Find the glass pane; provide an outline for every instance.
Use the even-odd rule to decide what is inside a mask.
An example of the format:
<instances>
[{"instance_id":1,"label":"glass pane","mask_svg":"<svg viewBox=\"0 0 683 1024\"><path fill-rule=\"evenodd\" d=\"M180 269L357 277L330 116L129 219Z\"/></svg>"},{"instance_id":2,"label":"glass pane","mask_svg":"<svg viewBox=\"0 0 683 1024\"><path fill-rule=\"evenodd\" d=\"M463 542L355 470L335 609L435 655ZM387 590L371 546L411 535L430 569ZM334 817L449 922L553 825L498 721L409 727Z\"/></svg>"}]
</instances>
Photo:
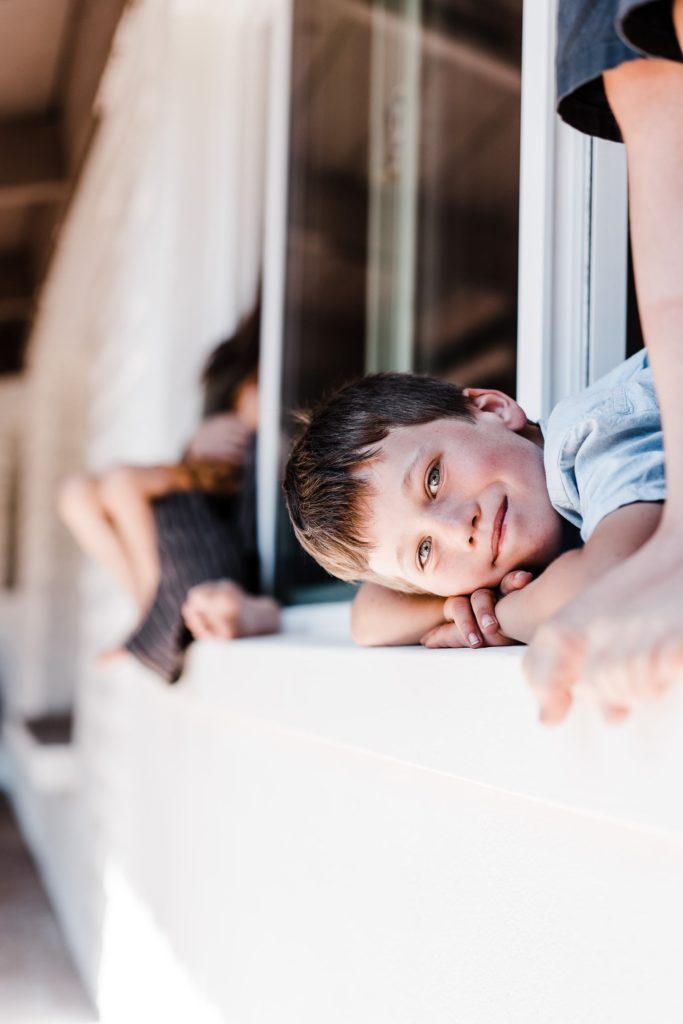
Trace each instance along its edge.
<instances>
[{"instance_id":1,"label":"glass pane","mask_svg":"<svg viewBox=\"0 0 683 1024\"><path fill-rule=\"evenodd\" d=\"M284 410L302 407L333 387L368 370L409 369L445 376L463 383L515 389L519 143L522 0L333 0L294 0L294 22L283 393ZM283 512L281 516L277 575L279 595L288 601L309 599L326 576L297 548ZM293 420L286 414L283 429L291 434Z\"/></svg>"},{"instance_id":2,"label":"glass pane","mask_svg":"<svg viewBox=\"0 0 683 1024\"><path fill-rule=\"evenodd\" d=\"M419 224L414 369L445 377L465 385L488 385L515 395L522 5L521 0L504 0L483 4L475 0L424 0L423 11L424 30L420 132Z\"/></svg>"}]
</instances>

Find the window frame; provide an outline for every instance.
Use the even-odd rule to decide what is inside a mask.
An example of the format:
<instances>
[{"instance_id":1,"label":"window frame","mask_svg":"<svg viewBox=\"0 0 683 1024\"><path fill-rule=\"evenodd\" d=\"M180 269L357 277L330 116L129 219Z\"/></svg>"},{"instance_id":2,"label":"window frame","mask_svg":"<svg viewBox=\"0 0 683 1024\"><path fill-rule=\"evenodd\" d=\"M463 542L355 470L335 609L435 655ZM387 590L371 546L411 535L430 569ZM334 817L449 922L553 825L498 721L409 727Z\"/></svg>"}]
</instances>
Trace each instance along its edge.
<instances>
[{"instance_id":1,"label":"window frame","mask_svg":"<svg viewBox=\"0 0 683 1024\"><path fill-rule=\"evenodd\" d=\"M555 56L557 0L525 0L523 19L518 352L518 399L532 418L546 417L555 403L591 383L623 359L626 351L627 254L627 184L625 154L622 145L589 138L562 123L555 111Z\"/></svg>"},{"instance_id":2,"label":"window frame","mask_svg":"<svg viewBox=\"0 0 683 1024\"><path fill-rule=\"evenodd\" d=\"M286 245L291 77L291 59L293 0L280 0L272 8L270 35L270 70L266 151L266 182L262 306L261 354L259 380L260 422L257 447L257 529L261 566L261 584L267 592L274 588L277 533L277 514L282 463L281 425L282 405L281 385L284 330L283 318L286 268Z\"/></svg>"}]
</instances>

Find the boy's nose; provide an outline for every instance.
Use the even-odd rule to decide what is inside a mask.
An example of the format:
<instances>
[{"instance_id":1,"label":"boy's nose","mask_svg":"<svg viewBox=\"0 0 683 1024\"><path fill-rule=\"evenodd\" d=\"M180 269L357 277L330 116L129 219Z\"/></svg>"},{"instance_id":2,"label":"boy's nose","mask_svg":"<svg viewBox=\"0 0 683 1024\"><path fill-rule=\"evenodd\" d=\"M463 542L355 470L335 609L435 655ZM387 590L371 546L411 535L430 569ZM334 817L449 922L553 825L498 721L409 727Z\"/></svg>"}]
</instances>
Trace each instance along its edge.
<instances>
[{"instance_id":1,"label":"boy's nose","mask_svg":"<svg viewBox=\"0 0 683 1024\"><path fill-rule=\"evenodd\" d=\"M481 511L477 503L470 502L465 504L455 505L449 505L442 503L440 507L433 509L434 532L440 533L445 540L464 549L471 549L477 547L480 531Z\"/></svg>"}]
</instances>

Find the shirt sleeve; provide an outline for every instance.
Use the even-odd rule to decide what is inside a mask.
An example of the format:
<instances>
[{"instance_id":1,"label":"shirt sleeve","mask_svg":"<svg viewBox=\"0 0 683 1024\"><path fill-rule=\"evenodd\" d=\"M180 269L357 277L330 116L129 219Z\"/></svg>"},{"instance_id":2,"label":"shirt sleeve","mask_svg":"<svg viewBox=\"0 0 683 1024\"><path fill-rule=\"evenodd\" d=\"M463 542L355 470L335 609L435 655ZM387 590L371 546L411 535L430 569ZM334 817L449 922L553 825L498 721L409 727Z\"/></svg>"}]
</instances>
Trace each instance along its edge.
<instances>
[{"instance_id":1,"label":"shirt sleeve","mask_svg":"<svg viewBox=\"0 0 683 1024\"><path fill-rule=\"evenodd\" d=\"M610 513L621 507L638 502L663 502L666 496L665 467L661 426L658 411L642 410L628 413L623 412L596 419L586 433L576 453L574 471L582 521L581 535L584 542L589 538L599 523Z\"/></svg>"}]
</instances>

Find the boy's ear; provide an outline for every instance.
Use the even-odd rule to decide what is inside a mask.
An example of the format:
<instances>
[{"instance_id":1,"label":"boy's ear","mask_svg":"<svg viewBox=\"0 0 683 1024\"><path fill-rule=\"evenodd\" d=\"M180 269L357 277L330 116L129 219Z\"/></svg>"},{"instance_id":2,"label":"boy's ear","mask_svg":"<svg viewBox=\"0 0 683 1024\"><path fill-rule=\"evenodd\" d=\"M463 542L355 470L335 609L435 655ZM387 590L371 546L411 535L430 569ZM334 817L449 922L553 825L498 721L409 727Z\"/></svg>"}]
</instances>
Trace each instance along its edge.
<instances>
[{"instance_id":1,"label":"boy's ear","mask_svg":"<svg viewBox=\"0 0 683 1024\"><path fill-rule=\"evenodd\" d=\"M493 389L465 388L463 393L479 411L495 415L510 429L516 432L520 431L527 425L527 417L523 410L516 401L503 392Z\"/></svg>"}]
</instances>

